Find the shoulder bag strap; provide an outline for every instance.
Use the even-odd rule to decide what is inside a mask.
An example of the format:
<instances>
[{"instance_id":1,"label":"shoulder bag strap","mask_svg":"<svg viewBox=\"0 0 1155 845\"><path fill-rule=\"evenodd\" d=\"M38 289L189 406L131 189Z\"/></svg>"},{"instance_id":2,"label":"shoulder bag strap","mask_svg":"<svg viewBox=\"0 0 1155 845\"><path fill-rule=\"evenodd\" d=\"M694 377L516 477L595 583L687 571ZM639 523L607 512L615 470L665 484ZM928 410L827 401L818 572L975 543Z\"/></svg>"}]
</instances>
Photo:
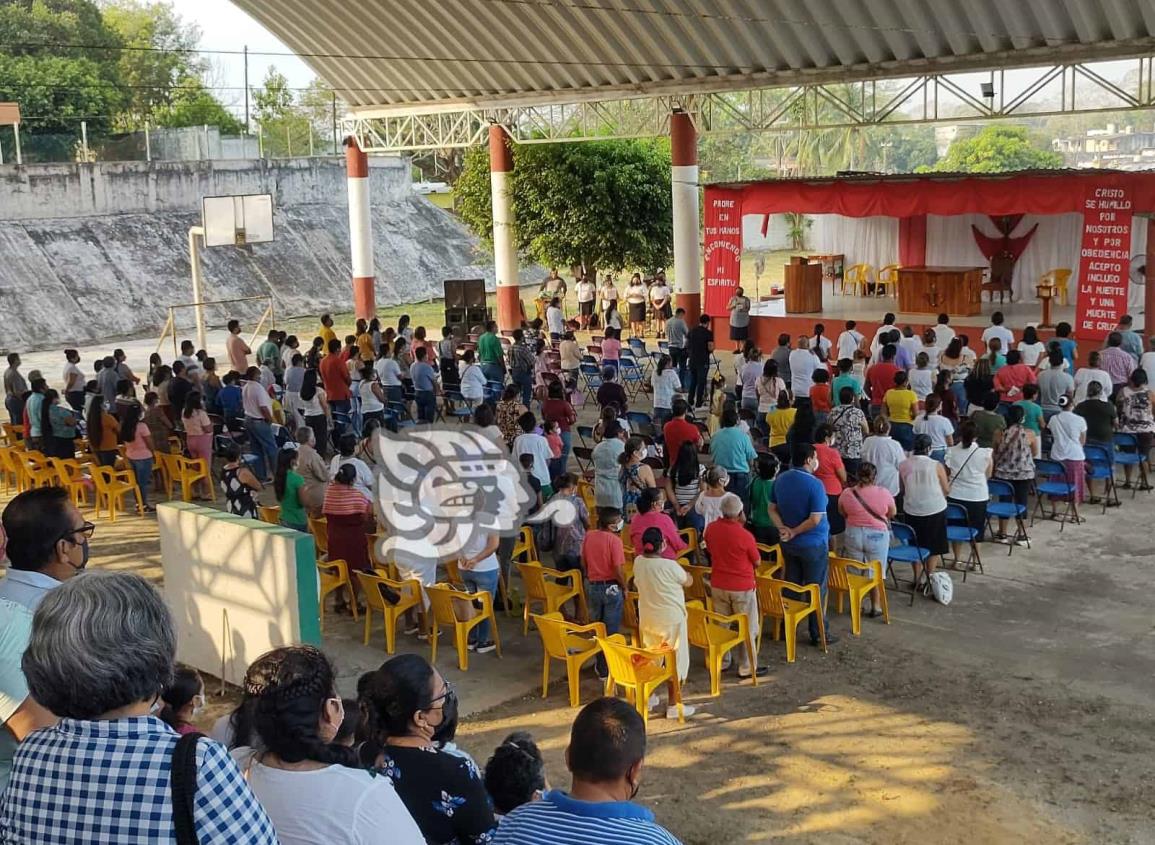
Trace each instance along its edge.
<instances>
[{"instance_id":1,"label":"shoulder bag strap","mask_svg":"<svg viewBox=\"0 0 1155 845\"><path fill-rule=\"evenodd\" d=\"M880 515L870 507L860 495L857 490L858 489L852 487L850 490L852 494L869 515L875 519L884 523L889 529L890 523L888 518Z\"/></svg>"},{"instance_id":2,"label":"shoulder bag strap","mask_svg":"<svg viewBox=\"0 0 1155 845\"><path fill-rule=\"evenodd\" d=\"M955 473L949 473L949 469L948 467L949 481L948 488L953 488L953 482L961 473L969 463L969 462L980 449L977 447L972 450L968 457Z\"/></svg>"},{"instance_id":3,"label":"shoulder bag strap","mask_svg":"<svg viewBox=\"0 0 1155 845\"><path fill-rule=\"evenodd\" d=\"M171 764L170 783L174 826L177 845L199 845L194 818L194 801L197 785L197 762L196 755L197 743L204 735L197 733L182 735L174 747Z\"/></svg>"}]
</instances>

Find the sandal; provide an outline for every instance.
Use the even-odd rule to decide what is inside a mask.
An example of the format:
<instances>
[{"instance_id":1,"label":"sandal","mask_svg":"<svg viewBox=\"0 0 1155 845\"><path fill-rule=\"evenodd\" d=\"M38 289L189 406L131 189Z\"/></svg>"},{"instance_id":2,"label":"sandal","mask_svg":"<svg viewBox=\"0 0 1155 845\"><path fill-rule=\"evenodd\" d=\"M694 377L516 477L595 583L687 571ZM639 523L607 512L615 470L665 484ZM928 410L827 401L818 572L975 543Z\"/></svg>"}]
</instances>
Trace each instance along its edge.
<instances>
[{"instance_id":1,"label":"sandal","mask_svg":"<svg viewBox=\"0 0 1155 845\"><path fill-rule=\"evenodd\" d=\"M864 614L864 617L871 619L878 618L882 616L882 612L879 608L875 608Z\"/></svg>"}]
</instances>

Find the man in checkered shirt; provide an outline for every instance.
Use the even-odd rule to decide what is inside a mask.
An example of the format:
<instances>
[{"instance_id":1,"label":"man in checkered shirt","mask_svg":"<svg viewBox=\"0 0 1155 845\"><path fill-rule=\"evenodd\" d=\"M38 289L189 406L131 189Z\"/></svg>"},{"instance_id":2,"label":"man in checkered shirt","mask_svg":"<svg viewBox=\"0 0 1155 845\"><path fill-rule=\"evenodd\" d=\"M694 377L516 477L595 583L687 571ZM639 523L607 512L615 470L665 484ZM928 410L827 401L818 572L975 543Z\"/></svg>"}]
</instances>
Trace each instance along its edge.
<instances>
[{"instance_id":1,"label":"man in checkered shirt","mask_svg":"<svg viewBox=\"0 0 1155 845\"><path fill-rule=\"evenodd\" d=\"M171 795L171 761L179 735L153 715L161 692L171 680L176 638L169 611L155 589L140 577L127 573L87 572L68 581L45 596L35 616L23 667L31 696L62 719L56 726L31 733L18 748L8 788L0 799L0 842L4 845L89 845L93 843L176 842ZM225 748L209 739L197 742L197 776L193 818L199 842L217 845L276 845L277 838L270 821Z\"/></svg>"}]
</instances>

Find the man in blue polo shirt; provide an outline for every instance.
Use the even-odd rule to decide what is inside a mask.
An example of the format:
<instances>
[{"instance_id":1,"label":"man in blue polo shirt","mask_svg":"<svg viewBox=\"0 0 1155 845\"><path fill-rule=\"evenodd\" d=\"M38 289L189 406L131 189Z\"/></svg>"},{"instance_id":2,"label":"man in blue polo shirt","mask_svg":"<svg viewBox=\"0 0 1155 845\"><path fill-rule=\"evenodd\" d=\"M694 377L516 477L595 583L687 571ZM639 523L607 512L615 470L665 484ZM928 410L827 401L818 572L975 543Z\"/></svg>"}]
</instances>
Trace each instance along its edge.
<instances>
[{"instance_id":1,"label":"man in blue polo shirt","mask_svg":"<svg viewBox=\"0 0 1155 845\"><path fill-rule=\"evenodd\" d=\"M770 497L770 516L780 533L785 562L785 579L796 584L816 584L820 587L822 603L825 607L827 589L829 526L827 515L828 499L822 483L813 476L818 467L818 459L813 444L795 443L792 450L792 469L779 475L775 480ZM817 645L821 640L815 613L809 616L810 643ZM839 639L830 635L827 627L826 641L829 645Z\"/></svg>"},{"instance_id":2,"label":"man in blue polo shirt","mask_svg":"<svg viewBox=\"0 0 1155 845\"><path fill-rule=\"evenodd\" d=\"M493 838L494 845L679 845L678 840L655 822L651 811L631 802L638 790L645 757L646 733L641 716L623 699L605 697L594 701L581 710L573 724L565 761L573 777L570 794L552 789L539 800L522 805L503 819Z\"/></svg>"}]
</instances>

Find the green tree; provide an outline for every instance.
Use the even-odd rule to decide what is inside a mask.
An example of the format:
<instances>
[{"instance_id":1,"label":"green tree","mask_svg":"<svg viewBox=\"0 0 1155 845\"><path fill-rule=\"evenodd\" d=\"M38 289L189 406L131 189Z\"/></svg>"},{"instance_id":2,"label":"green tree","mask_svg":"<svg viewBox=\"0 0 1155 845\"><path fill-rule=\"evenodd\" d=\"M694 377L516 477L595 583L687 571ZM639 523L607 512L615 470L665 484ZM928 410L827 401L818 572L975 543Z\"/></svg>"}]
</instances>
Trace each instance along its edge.
<instances>
[{"instance_id":1,"label":"green tree","mask_svg":"<svg viewBox=\"0 0 1155 845\"><path fill-rule=\"evenodd\" d=\"M121 52L118 64L119 74L125 89L126 103L118 121L125 129L137 129L147 120L156 120L158 112L170 108L184 93L179 87L190 83L203 89L202 79L208 64L193 51L200 42L201 32L195 24L185 23L168 2L143 2L139 0L112 0L103 6L104 20L120 37L127 49ZM195 91L196 98L202 98L207 91Z\"/></svg>"},{"instance_id":2,"label":"green tree","mask_svg":"<svg viewBox=\"0 0 1155 845\"><path fill-rule=\"evenodd\" d=\"M293 92L285 75L272 66L268 66L262 87L251 90L255 116L259 126L262 148L265 156L276 157L308 155L310 148L310 141L313 135L309 117L297 106Z\"/></svg>"},{"instance_id":3,"label":"green tree","mask_svg":"<svg viewBox=\"0 0 1155 845\"><path fill-rule=\"evenodd\" d=\"M207 125L217 127L223 135L240 135L244 130L244 124L206 89L200 79L190 78L181 81L170 102L163 108L153 114L158 125L166 127L182 127Z\"/></svg>"},{"instance_id":4,"label":"green tree","mask_svg":"<svg viewBox=\"0 0 1155 845\"><path fill-rule=\"evenodd\" d=\"M610 141L557 144L523 144L514 147L514 169L511 185L520 253L539 263L567 266L656 269L670 263L672 244L670 162L668 143L656 141ZM463 170L454 187L458 210L471 229L486 242L492 243L492 218L488 154L484 149L474 149L466 155Z\"/></svg>"},{"instance_id":5,"label":"green tree","mask_svg":"<svg viewBox=\"0 0 1155 845\"><path fill-rule=\"evenodd\" d=\"M1064 164L1062 156L1044 147L1043 142L1033 137L1025 127L998 125L986 127L971 138L957 140L952 143L945 156L934 166L932 170L943 172L971 172L986 173L1038 169L1061 168Z\"/></svg>"},{"instance_id":6,"label":"green tree","mask_svg":"<svg viewBox=\"0 0 1155 845\"><path fill-rule=\"evenodd\" d=\"M896 173L913 173L920 167L931 167L937 162L937 151L933 127L916 126L900 128L896 131L886 130L886 134L879 145L880 152L885 149L884 161L880 162L878 169L885 172ZM882 148L887 142L891 146Z\"/></svg>"}]
</instances>

